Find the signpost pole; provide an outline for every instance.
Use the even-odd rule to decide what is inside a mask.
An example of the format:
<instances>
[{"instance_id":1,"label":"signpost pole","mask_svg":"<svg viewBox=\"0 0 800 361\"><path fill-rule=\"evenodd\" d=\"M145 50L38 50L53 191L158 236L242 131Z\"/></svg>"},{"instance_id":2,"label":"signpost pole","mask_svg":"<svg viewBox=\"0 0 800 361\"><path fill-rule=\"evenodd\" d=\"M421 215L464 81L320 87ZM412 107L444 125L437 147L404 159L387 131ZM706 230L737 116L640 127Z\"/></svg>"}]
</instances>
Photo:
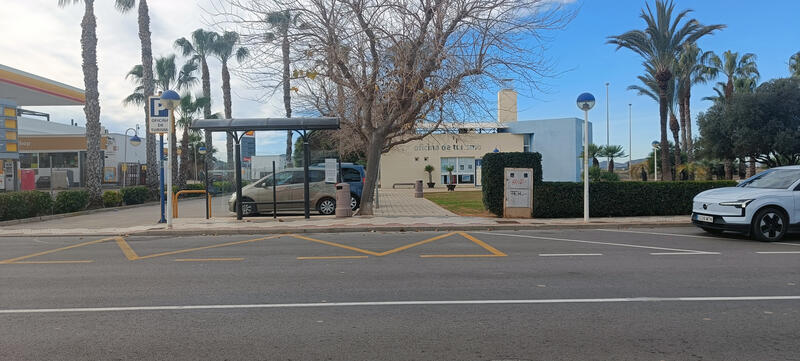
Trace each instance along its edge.
<instances>
[{"instance_id":1,"label":"signpost pole","mask_svg":"<svg viewBox=\"0 0 800 361\"><path fill-rule=\"evenodd\" d=\"M275 161L272 161L272 180L273 180L272 184L273 198L273 219L277 219L277 203L276 199L277 195L276 188L276 166Z\"/></svg>"},{"instance_id":2,"label":"signpost pole","mask_svg":"<svg viewBox=\"0 0 800 361\"><path fill-rule=\"evenodd\" d=\"M168 150L167 154L166 175L165 177L166 181L166 200L167 206L166 219L167 227L172 229L172 220L173 216L171 211L173 207L172 197L173 193L172 188L172 152L173 154L172 145L173 130L172 127L172 117L173 111L169 110L170 118L170 122L168 130Z\"/></svg>"},{"instance_id":3,"label":"signpost pole","mask_svg":"<svg viewBox=\"0 0 800 361\"><path fill-rule=\"evenodd\" d=\"M164 137L163 133L159 133L159 155L160 177L159 187L160 191L160 210L161 214L160 219L158 223L166 223L165 214L165 200L164 196L165 186L164 158L164 154L163 150L164 146Z\"/></svg>"},{"instance_id":4,"label":"signpost pole","mask_svg":"<svg viewBox=\"0 0 800 361\"><path fill-rule=\"evenodd\" d=\"M303 131L302 135L303 143L304 170L304 213L305 219L310 219L310 200L309 177L309 171L310 155L309 144L306 131Z\"/></svg>"}]
</instances>

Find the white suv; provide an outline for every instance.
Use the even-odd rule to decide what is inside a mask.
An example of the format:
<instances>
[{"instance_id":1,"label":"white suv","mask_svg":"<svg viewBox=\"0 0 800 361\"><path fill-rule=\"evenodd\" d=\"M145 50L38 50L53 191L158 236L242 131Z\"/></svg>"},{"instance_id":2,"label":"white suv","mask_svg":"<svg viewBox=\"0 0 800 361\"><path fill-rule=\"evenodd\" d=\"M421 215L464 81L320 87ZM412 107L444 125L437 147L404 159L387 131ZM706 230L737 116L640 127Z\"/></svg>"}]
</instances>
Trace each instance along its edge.
<instances>
[{"instance_id":1,"label":"white suv","mask_svg":"<svg viewBox=\"0 0 800 361\"><path fill-rule=\"evenodd\" d=\"M720 234L725 231L745 233L758 240L767 242L778 241L800 224L800 166L787 166L769 169L741 182L738 186L708 190L699 194L694 198L692 220L695 225L712 234Z\"/></svg>"}]
</instances>

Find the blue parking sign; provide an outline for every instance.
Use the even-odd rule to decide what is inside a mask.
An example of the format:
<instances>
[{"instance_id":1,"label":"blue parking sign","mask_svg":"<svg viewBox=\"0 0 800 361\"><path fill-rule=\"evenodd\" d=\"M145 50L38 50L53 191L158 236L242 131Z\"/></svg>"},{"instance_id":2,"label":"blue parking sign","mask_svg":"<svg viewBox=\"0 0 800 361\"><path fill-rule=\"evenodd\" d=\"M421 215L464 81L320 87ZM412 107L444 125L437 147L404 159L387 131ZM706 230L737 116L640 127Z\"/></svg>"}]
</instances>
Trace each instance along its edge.
<instances>
[{"instance_id":1,"label":"blue parking sign","mask_svg":"<svg viewBox=\"0 0 800 361\"><path fill-rule=\"evenodd\" d=\"M149 97L149 131L152 133L167 133L169 130L169 110L160 102L160 98L156 97Z\"/></svg>"}]
</instances>

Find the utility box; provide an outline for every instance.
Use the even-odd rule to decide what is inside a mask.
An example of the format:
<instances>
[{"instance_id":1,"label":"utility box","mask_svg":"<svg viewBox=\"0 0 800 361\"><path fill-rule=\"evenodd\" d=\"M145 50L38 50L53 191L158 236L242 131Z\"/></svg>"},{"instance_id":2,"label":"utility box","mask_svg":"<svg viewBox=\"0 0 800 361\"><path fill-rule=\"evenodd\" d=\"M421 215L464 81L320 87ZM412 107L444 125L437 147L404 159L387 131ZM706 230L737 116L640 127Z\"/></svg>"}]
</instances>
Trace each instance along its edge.
<instances>
[{"instance_id":1,"label":"utility box","mask_svg":"<svg viewBox=\"0 0 800 361\"><path fill-rule=\"evenodd\" d=\"M504 168L504 205L503 218L532 218L533 198L533 169L529 168Z\"/></svg>"},{"instance_id":2,"label":"utility box","mask_svg":"<svg viewBox=\"0 0 800 361\"><path fill-rule=\"evenodd\" d=\"M417 180L415 183L415 198L423 198L423 181L421 180Z\"/></svg>"},{"instance_id":3,"label":"utility box","mask_svg":"<svg viewBox=\"0 0 800 361\"><path fill-rule=\"evenodd\" d=\"M351 202L350 185L347 183L339 183L335 185L336 189L336 203L335 214L336 218L351 217L353 213L351 206Z\"/></svg>"}]
</instances>

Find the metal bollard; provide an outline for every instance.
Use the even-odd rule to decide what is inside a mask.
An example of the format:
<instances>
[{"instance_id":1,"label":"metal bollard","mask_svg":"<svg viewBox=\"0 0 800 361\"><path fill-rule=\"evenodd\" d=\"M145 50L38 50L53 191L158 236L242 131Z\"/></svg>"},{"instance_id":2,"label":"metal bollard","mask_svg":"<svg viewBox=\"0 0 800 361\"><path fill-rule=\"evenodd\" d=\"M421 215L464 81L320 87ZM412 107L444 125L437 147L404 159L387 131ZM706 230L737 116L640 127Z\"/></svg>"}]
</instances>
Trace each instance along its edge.
<instances>
[{"instance_id":1,"label":"metal bollard","mask_svg":"<svg viewBox=\"0 0 800 361\"><path fill-rule=\"evenodd\" d=\"M417 180L415 184L415 198L423 198L423 181L421 180Z\"/></svg>"},{"instance_id":2,"label":"metal bollard","mask_svg":"<svg viewBox=\"0 0 800 361\"><path fill-rule=\"evenodd\" d=\"M335 214L336 218L352 217L353 213L351 207L351 202L350 185L347 183L339 183L335 185L336 189L336 203Z\"/></svg>"}]
</instances>

